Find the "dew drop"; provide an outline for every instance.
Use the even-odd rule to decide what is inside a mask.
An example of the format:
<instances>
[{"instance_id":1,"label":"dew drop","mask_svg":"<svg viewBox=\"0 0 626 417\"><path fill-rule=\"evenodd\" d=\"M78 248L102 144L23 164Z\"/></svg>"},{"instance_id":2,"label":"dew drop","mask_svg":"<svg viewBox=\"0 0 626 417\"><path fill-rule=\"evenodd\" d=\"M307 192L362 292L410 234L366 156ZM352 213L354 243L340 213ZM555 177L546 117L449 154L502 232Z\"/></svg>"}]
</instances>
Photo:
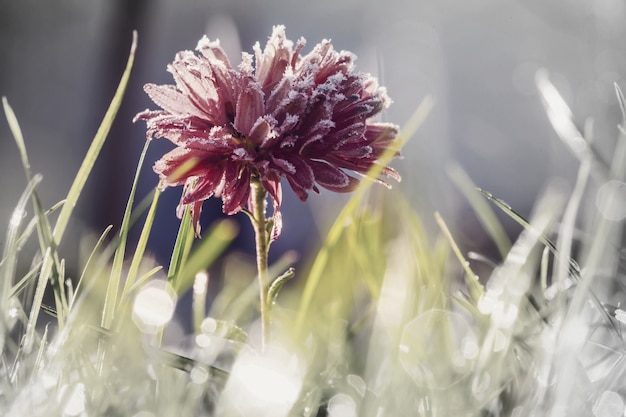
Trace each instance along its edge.
<instances>
[{"instance_id":1,"label":"dew drop","mask_svg":"<svg viewBox=\"0 0 626 417\"><path fill-rule=\"evenodd\" d=\"M624 402L620 395L615 392L611 391L605 391L601 396L597 403L593 408L593 413L595 417L618 417L624 415L625 409Z\"/></svg>"},{"instance_id":2,"label":"dew drop","mask_svg":"<svg viewBox=\"0 0 626 417\"><path fill-rule=\"evenodd\" d=\"M204 319L201 325L201 329L203 333L208 334L213 334L216 332L217 328L217 321L214 319L209 317Z\"/></svg>"},{"instance_id":3,"label":"dew drop","mask_svg":"<svg viewBox=\"0 0 626 417\"><path fill-rule=\"evenodd\" d=\"M465 359L472 360L478 356L479 352L479 347L474 337L465 337L462 342L461 350L463 355Z\"/></svg>"},{"instance_id":4,"label":"dew drop","mask_svg":"<svg viewBox=\"0 0 626 417\"><path fill-rule=\"evenodd\" d=\"M596 196L596 206L599 212L607 219L613 221L618 221L626 217L626 184L620 181L612 180L600 187Z\"/></svg>"},{"instance_id":5,"label":"dew drop","mask_svg":"<svg viewBox=\"0 0 626 417\"><path fill-rule=\"evenodd\" d=\"M209 374L207 370L203 368L199 367L195 367L191 370L190 375L190 377L193 382L197 384L203 384L208 380Z\"/></svg>"},{"instance_id":6,"label":"dew drop","mask_svg":"<svg viewBox=\"0 0 626 417\"><path fill-rule=\"evenodd\" d=\"M361 397L364 397L366 390L366 384L362 378L357 375L352 374L347 376L347 380L350 385L355 388L355 389Z\"/></svg>"},{"instance_id":7,"label":"dew drop","mask_svg":"<svg viewBox=\"0 0 626 417\"><path fill-rule=\"evenodd\" d=\"M195 337L195 341L198 346L198 347L205 348L209 347L211 344L211 337L206 334L200 334Z\"/></svg>"},{"instance_id":8,"label":"dew drop","mask_svg":"<svg viewBox=\"0 0 626 417\"><path fill-rule=\"evenodd\" d=\"M341 393L334 396L329 400L328 405L327 412L330 417L356 417L356 404L354 400L350 396Z\"/></svg>"},{"instance_id":9,"label":"dew drop","mask_svg":"<svg viewBox=\"0 0 626 417\"><path fill-rule=\"evenodd\" d=\"M206 293L208 284L209 276L205 271L201 271L195 275L194 283L193 286L193 290L195 294L202 294Z\"/></svg>"}]
</instances>

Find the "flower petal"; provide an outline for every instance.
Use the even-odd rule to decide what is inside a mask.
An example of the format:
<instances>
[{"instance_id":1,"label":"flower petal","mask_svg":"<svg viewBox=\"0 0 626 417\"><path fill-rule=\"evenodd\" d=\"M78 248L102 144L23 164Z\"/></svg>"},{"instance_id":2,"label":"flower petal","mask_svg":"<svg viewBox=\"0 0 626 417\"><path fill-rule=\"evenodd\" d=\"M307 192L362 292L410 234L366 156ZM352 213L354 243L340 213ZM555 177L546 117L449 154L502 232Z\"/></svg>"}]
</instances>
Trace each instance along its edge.
<instances>
[{"instance_id":1,"label":"flower petal","mask_svg":"<svg viewBox=\"0 0 626 417\"><path fill-rule=\"evenodd\" d=\"M257 121L264 113L265 108L263 98L263 94L257 82L249 81L247 86L243 90L239 96L237 102L236 113L234 121L234 126L237 131L245 136L249 136L253 127Z\"/></svg>"},{"instance_id":2,"label":"flower petal","mask_svg":"<svg viewBox=\"0 0 626 417\"><path fill-rule=\"evenodd\" d=\"M311 167L315 178L315 182L323 187L333 191L347 192L353 190L358 184L358 180L348 175L339 169L327 162L323 161L310 160L308 163Z\"/></svg>"},{"instance_id":3,"label":"flower petal","mask_svg":"<svg viewBox=\"0 0 626 417\"><path fill-rule=\"evenodd\" d=\"M256 59L256 77L261 85L264 92L267 93L280 81L291 62L292 56L293 43L285 38L285 27L281 25L273 27L273 32L268 41L262 53L259 44L255 44L254 48Z\"/></svg>"},{"instance_id":4,"label":"flower petal","mask_svg":"<svg viewBox=\"0 0 626 417\"><path fill-rule=\"evenodd\" d=\"M191 103L188 97L184 95L173 86L171 85L164 85L146 84L143 89L153 101L163 109L168 112L177 115L183 115L181 116L192 115L201 118L205 116L196 106Z\"/></svg>"}]
</instances>

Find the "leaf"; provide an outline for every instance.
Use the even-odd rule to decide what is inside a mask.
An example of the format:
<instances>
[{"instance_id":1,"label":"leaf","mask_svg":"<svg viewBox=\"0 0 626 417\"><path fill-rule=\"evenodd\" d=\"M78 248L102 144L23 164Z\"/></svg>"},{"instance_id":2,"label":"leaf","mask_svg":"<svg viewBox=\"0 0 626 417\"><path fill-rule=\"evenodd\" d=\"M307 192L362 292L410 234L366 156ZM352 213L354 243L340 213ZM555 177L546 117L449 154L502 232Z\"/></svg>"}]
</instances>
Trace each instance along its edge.
<instances>
[{"instance_id":1,"label":"leaf","mask_svg":"<svg viewBox=\"0 0 626 417\"><path fill-rule=\"evenodd\" d=\"M295 268L290 268L284 273L273 281L270 286L268 292L268 304L271 308L275 302L277 297L280 290L287 281L291 279L295 276Z\"/></svg>"}]
</instances>

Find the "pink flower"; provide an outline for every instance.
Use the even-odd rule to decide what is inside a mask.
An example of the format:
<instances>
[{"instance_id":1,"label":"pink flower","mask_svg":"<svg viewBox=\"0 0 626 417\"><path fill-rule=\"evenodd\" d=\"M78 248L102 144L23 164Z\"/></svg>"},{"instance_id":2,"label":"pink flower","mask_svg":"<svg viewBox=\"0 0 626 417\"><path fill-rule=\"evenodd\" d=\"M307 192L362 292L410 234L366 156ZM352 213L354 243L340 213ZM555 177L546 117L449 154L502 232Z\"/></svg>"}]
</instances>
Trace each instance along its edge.
<instances>
[{"instance_id":1,"label":"pink flower","mask_svg":"<svg viewBox=\"0 0 626 417\"><path fill-rule=\"evenodd\" d=\"M348 173L365 174L376 164L378 159L396 137L397 127L391 124L375 122L369 120L388 106L390 101L385 91L371 75L355 71L353 62L356 56L346 51L337 52L328 40L318 43L309 54L300 55L305 41L301 38L296 44L286 39L283 26L276 26L263 51L257 43L254 47L254 56L243 52L242 63L234 69L218 41L212 42L203 36L196 48L199 54L189 51L179 52L168 68L175 80L175 85L146 84L143 89L162 110L140 112L134 119L147 121L147 136L166 138L178 146L155 163L154 170L159 175L163 187L184 185L179 212L190 204L197 235L202 202L213 196L222 198L224 214L233 214L248 206L252 181L259 181L273 200L274 240L280 233L281 178L285 178L300 200L305 201L310 190L319 192L318 186L337 192L350 192L358 185L359 180ZM399 176L392 168L384 167L383 175L399 180Z\"/></svg>"}]
</instances>

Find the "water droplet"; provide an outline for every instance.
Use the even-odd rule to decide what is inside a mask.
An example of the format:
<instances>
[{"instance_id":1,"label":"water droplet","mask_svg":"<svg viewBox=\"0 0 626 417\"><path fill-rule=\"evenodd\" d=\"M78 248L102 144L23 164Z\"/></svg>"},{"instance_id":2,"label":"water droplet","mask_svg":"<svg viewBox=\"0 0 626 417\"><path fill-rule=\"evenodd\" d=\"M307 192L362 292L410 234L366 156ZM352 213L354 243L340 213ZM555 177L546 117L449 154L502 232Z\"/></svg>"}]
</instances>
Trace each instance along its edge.
<instances>
[{"instance_id":1,"label":"water droplet","mask_svg":"<svg viewBox=\"0 0 626 417\"><path fill-rule=\"evenodd\" d=\"M607 220L618 221L626 217L626 184L623 182L615 180L611 180L601 186L596 195L596 206L598 210Z\"/></svg>"},{"instance_id":2,"label":"water droplet","mask_svg":"<svg viewBox=\"0 0 626 417\"><path fill-rule=\"evenodd\" d=\"M201 325L201 329L203 333L208 334L213 334L216 332L217 328L217 321L214 319L209 317L204 319Z\"/></svg>"},{"instance_id":3,"label":"water droplet","mask_svg":"<svg viewBox=\"0 0 626 417\"><path fill-rule=\"evenodd\" d=\"M14 228L18 227L22 220L26 217L27 213L23 208L16 208L13 212L10 220L10 224L9 226L10 228Z\"/></svg>"},{"instance_id":4,"label":"water droplet","mask_svg":"<svg viewBox=\"0 0 626 417\"><path fill-rule=\"evenodd\" d=\"M190 377L193 382L197 384L203 384L208 380L209 374L207 370L201 367L194 367L191 371L190 373Z\"/></svg>"},{"instance_id":5,"label":"water droplet","mask_svg":"<svg viewBox=\"0 0 626 417\"><path fill-rule=\"evenodd\" d=\"M626 311L623 310L618 308L618 309L615 310L615 318L619 321L624 324L626 324Z\"/></svg>"},{"instance_id":6,"label":"water droplet","mask_svg":"<svg viewBox=\"0 0 626 417\"><path fill-rule=\"evenodd\" d=\"M195 275L194 283L193 285L193 289L194 293L198 294L202 294L206 293L209 277L208 273L204 271L201 271Z\"/></svg>"},{"instance_id":7,"label":"water droplet","mask_svg":"<svg viewBox=\"0 0 626 417\"><path fill-rule=\"evenodd\" d=\"M328 405L327 412L330 417L356 417L357 414L356 409L356 404L352 397L345 394L340 393L335 395L329 400Z\"/></svg>"},{"instance_id":8,"label":"water droplet","mask_svg":"<svg viewBox=\"0 0 626 417\"><path fill-rule=\"evenodd\" d=\"M461 348L462 353L465 358L471 360L475 359L479 353L479 347L474 337L468 337L463 338Z\"/></svg>"},{"instance_id":9,"label":"water droplet","mask_svg":"<svg viewBox=\"0 0 626 417\"><path fill-rule=\"evenodd\" d=\"M508 342L507 337L501 330L497 329L494 331L493 346L493 352L499 352L503 350L507 347Z\"/></svg>"},{"instance_id":10,"label":"water droplet","mask_svg":"<svg viewBox=\"0 0 626 417\"><path fill-rule=\"evenodd\" d=\"M480 312L487 315L492 313L497 303L497 297L490 291L488 291L480 297L478 301L477 306Z\"/></svg>"},{"instance_id":11,"label":"water droplet","mask_svg":"<svg viewBox=\"0 0 626 417\"><path fill-rule=\"evenodd\" d=\"M359 394L362 397L364 397L366 390L366 384L362 378L357 375L352 374L347 376L347 380L350 385L355 388L355 389Z\"/></svg>"},{"instance_id":12,"label":"water droplet","mask_svg":"<svg viewBox=\"0 0 626 417\"><path fill-rule=\"evenodd\" d=\"M593 408L593 412L594 416L599 417L616 417L623 416L625 412L625 407L624 402L619 394L615 392L611 391L605 391L597 402Z\"/></svg>"},{"instance_id":13,"label":"water droplet","mask_svg":"<svg viewBox=\"0 0 626 417\"><path fill-rule=\"evenodd\" d=\"M198 346L202 348L206 348L210 346L211 344L211 337L206 334L202 333L203 334L200 334L195 337L195 341Z\"/></svg>"}]
</instances>

